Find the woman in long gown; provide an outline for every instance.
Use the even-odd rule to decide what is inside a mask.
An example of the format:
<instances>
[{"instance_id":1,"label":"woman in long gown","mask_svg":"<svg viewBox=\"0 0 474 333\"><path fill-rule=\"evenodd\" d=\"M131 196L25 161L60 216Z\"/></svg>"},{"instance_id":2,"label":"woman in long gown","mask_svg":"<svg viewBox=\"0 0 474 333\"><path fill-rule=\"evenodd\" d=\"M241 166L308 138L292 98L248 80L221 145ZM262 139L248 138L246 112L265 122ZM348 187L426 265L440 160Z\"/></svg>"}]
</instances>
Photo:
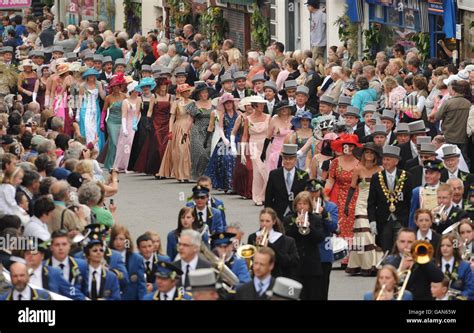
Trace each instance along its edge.
<instances>
[{"instance_id":1,"label":"woman in long gown","mask_svg":"<svg viewBox=\"0 0 474 333\"><path fill-rule=\"evenodd\" d=\"M152 102L154 96L153 92L156 87L156 83L154 79L148 77L142 79L139 83L138 87L142 93L141 100L141 110L139 110L141 115L139 118L137 128L134 136L133 143L128 166L127 170L135 171L135 165L139 157L141 151L144 145L147 138L148 133L147 128L147 116L150 110Z\"/></svg>"},{"instance_id":2,"label":"woman in long gown","mask_svg":"<svg viewBox=\"0 0 474 333\"><path fill-rule=\"evenodd\" d=\"M297 144L299 150L303 148L307 142L312 136L312 132L311 123L312 116L310 112L305 112L302 114L298 115L293 118L291 122L294 128L294 132L290 134L287 141L291 144ZM297 168L304 170L307 170L306 163L307 155L309 150L302 154L297 157Z\"/></svg>"},{"instance_id":3,"label":"woman in long gown","mask_svg":"<svg viewBox=\"0 0 474 333\"><path fill-rule=\"evenodd\" d=\"M39 69L38 71L39 79L36 81L34 91L33 97L33 101L36 101L40 106L40 110L43 110L45 107L45 101L47 86L47 82L50 76L50 74L49 65L42 65Z\"/></svg>"},{"instance_id":4,"label":"woman in long gown","mask_svg":"<svg viewBox=\"0 0 474 333\"><path fill-rule=\"evenodd\" d=\"M244 199L252 199L252 191L253 173L251 160L250 160L246 143L242 138L240 145L240 149L238 149L238 142L235 142L235 138L239 136L243 138L245 124L245 120L254 112L251 102L251 97L244 97L239 103L239 110L244 113L236 120L231 136L231 151L233 156L237 156L236 165L234 169L233 180L233 188L236 194L240 195Z\"/></svg>"},{"instance_id":5,"label":"woman in long gown","mask_svg":"<svg viewBox=\"0 0 474 333\"><path fill-rule=\"evenodd\" d=\"M127 86L129 97L122 102L122 110L121 129L117 143L116 156L113 169L119 172L126 172L128 166L134 137L136 128L135 129L134 123L136 124L140 116L141 100L138 95L141 90L136 82L134 81Z\"/></svg>"},{"instance_id":6,"label":"woman in long gown","mask_svg":"<svg viewBox=\"0 0 474 333\"><path fill-rule=\"evenodd\" d=\"M54 71L56 71L51 83L51 94L52 106L55 116L62 118L64 121L64 127L68 135L67 129L71 128L72 119L70 118L68 105L69 97L68 90L73 81L69 75L70 71L70 64L66 63L58 64ZM45 101L45 107L50 103ZM86 137L82 134L81 132L81 136Z\"/></svg>"},{"instance_id":7,"label":"woman in long gown","mask_svg":"<svg viewBox=\"0 0 474 333\"><path fill-rule=\"evenodd\" d=\"M36 72L37 66L33 62L33 61L29 59L24 59L18 69L21 72L18 76L18 82L17 86L18 90L22 97L22 104L26 105L33 101L33 98L35 85L38 79Z\"/></svg>"},{"instance_id":8,"label":"woman in long gown","mask_svg":"<svg viewBox=\"0 0 474 333\"><path fill-rule=\"evenodd\" d=\"M359 163L358 159L354 156L353 151L355 147L362 147L359 143L357 135L343 134L337 139L331 142L331 148L340 155L333 160L330 166L328 179L325 186L325 194L329 197L331 201L337 204L338 212L343 212L345 207L346 200L351 186L353 173ZM352 239L355 216L355 200L352 200L348 209L348 214L339 214L338 226L340 230L339 236L343 238L348 242ZM348 257L342 260L341 264L344 269L347 265Z\"/></svg>"},{"instance_id":9,"label":"woman in long gown","mask_svg":"<svg viewBox=\"0 0 474 333\"><path fill-rule=\"evenodd\" d=\"M81 75L85 81L83 85L81 86L79 94L80 95L79 102L79 111L76 115L76 119L79 124L81 136L86 139L87 143L91 142L95 143L95 147L100 153L105 143L105 138L104 133L100 131L101 110L99 106L99 98L105 99L105 92L101 84L96 81L99 74L95 69L88 69Z\"/></svg>"},{"instance_id":10,"label":"woman in long gown","mask_svg":"<svg viewBox=\"0 0 474 333\"><path fill-rule=\"evenodd\" d=\"M216 147L205 171L205 175L211 178L214 188L228 192L232 192L232 179L233 171L235 166L236 158L232 155L230 147L230 138L232 130L239 115L236 106L236 102L233 96L229 93L225 93L219 98L218 108L224 111L218 128L221 139ZM240 138L236 138L237 142Z\"/></svg>"},{"instance_id":11,"label":"woman in long gown","mask_svg":"<svg viewBox=\"0 0 474 333\"><path fill-rule=\"evenodd\" d=\"M264 162L260 158L262 152L265 139L267 136L270 120L271 119L270 115L264 113L266 102L263 98L256 96L252 98L252 106L254 110L253 114L246 118L245 121L244 132L242 142L246 143L248 142L249 153L252 166L252 199L257 206L262 206L265 198L265 191L268 175Z\"/></svg>"},{"instance_id":12,"label":"woman in long gown","mask_svg":"<svg viewBox=\"0 0 474 333\"><path fill-rule=\"evenodd\" d=\"M364 276L375 276L377 272L376 266L378 260L374 237L370 231L369 221L367 217L367 203L369 192L371 176L382 169L377 163L377 157L381 156L380 150L373 142L363 145L361 160L353 175L351 187L346 201L344 214L349 213L349 207L358 186L358 193L355 211L354 236L350 250L348 265L345 271L350 274L355 274L359 273Z\"/></svg>"},{"instance_id":13,"label":"woman in long gown","mask_svg":"<svg viewBox=\"0 0 474 333\"><path fill-rule=\"evenodd\" d=\"M292 118L291 113L291 108L286 100L275 104L274 109L275 116L271 118L266 140L265 140L261 158L264 162L268 173L277 168L279 163L280 155L285 139L292 131L292 126L291 122Z\"/></svg>"},{"instance_id":14,"label":"woman in long gown","mask_svg":"<svg viewBox=\"0 0 474 333\"><path fill-rule=\"evenodd\" d=\"M122 106L123 102L126 98L126 94L122 93L123 87L127 85L122 73L116 76L110 81L109 87L111 94L106 97L104 105L103 112L108 114L106 122L108 136L107 145L107 152L104 163L104 168L108 170L112 169L115 161L117 145L120 132L122 115ZM104 132L105 128L105 124L101 124L101 131Z\"/></svg>"},{"instance_id":15,"label":"woman in long gown","mask_svg":"<svg viewBox=\"0 0 474 333\"><path fill-rule=\"evenodd\" d=\"M175 101L174 95L168 94L168 87L171 83L165 76L156 80L157 86L157 91L150 102L150 107L147 114L147 138L135 165L135 171L151 175L157 174L160 168L164 155L168 141L168 134L171 104Z\"/></svg>"},{"instance_id":16,"label":"woman in long gown","mask_svg":"<svg viewBox=\"0 0 474 333\"><path fill-rule=\"evenodd\" d=\"M189 134L192 123L192 118L188 110L188 105L193 102L190 98L193 88L187 84L182 84L177 87L177 92L181 97L172 104L168 130L168 144L157 176L163 178L175 178L180 182L189 182L191 169L190 146Z\"/></svg>"},{"instance_id":17,"label":"woman in long gown","mask_svg":"<svg viewBox=\"0 0 474 333\"><path fill-rule=\"evenodd\" d=\"M191 166L192 164L191 173L192 179L196 180L203 175L209 162L210 156L210 147L204 145L206 138L207 131L210 122L211 114L214 108L210 99L209 96L213 94L213 90L204 83L196 85L193 94L193 98L195 102L190 104L190 113L194 120L194 123L191 130Z\"/></svg>"}]
</instances>

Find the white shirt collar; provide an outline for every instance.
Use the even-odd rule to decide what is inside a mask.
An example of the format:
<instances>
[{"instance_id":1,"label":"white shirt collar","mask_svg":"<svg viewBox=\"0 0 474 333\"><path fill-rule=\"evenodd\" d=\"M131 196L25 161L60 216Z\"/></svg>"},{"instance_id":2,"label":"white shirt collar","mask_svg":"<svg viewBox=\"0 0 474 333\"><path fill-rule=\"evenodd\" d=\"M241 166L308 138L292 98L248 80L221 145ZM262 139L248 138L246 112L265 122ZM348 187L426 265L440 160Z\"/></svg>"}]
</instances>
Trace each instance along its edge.
<instances>
[{"instance_id":1,"label":"white shirt collar","mask_svg":"<svg viewBox=\"0 0 474 333\"><path fill-rule=\"evenodd\" d=\"M438 297L436 300L441 301L449 300L449 296L447 293L446 295L439 299Z\"/></svg>"},{"instance_id":2,"label":"white shirt collar","mask_svg":"<svg viewBox=\"0 0 474 333\"><path fill-rule=\"evenodd\" d=\"M266 290L268 290L270 284L271 278L271 274L267 274L269 275L264 278L265 279L260 279L256 277L254 277L254 285L256 290L259 290L260 288L260 283L262 283L264 288L266 287Z\"/></svg>"},{"instance_id":3,"label":"white shirt collar","mask_svg":"<svg viewBox=\"0 0 474 333\"><path fill-rule=\"evenodd\" d=\"M371 132L370 127L365 124L364 127L364 131L366 136L371 134Z\"/></svg>"},{"instance_id":4,"label":"white shirt collar","mask_svg":"<svg viewBox=\"0 0 474 333\"><path fill-rule=\"evenodd\" d=\"M445 272L445 268L446 264L449 264L450 266L450 271L452 272L454 265L454 256L448 261L446 261L443 257L441 263L441 268L443 272L444 274Z\"/></svg>"},{"instance_id":5,"label":"white shirt collar","mask_svg":"<svg viewBox=\"0 0 474 333\"><path fill-rule=\"evenodd\" d=\"M433 230L429 229L426 235L426 236L422 236L420 230L417 231L417 240L425 240L425 237L430 241L432 240L432 231Z\"/></svg>"},{"instance_id":6,"label":"white shirt collar","mask_svg":"<svg viewBox=\"0 0 474 333\"><path fill-rule=\"evenodd\" d=\"M181 260L181 265L184 273L186 272L186 267L189 263L190 267L190 270L195 270L197 266L199 256L197 255L189 262L187 262L182 259ZM182 275L184 276L184 274Z\"/></svg>"},{"instance_id":7,"label":"white shirt collar","mask_svg":"<svg viewBox=\"0 0 474 333\"><path fill-rule=\"evenodd\" d=\"M463 200L461 199L462 200L458 203L455 203L453 200L452 205L455 206L456 206L460 208L461 209L463 209Z\"/></svg>"},{"instance_id":8,"label":"white shirt collar","mask_svg":"<svg viewBox=\"0 0 474 333\"><path fill-rule=\"evenodd\" d=\"M277 232L272 228L269 233L268 240L271 243L273 243L277 241L282 235L282 233L278 232ZM256 235L259 236L262 234L262 230L260 230L256 232Z\"/></svg>"},{"instance_id":9,"label":"white shirt collar","mask_svg":"<svg viewBox=\"0 0 474 333\"><path fill-rule=\"evenodd\" d=\"M40 288L44 288L42 278L42 270L43 266L41 264L39 267L34 270L30 276L30 283L35 286Z\"/></svg>"},{"instance_id":10,"label":"white shirt collar","mask_svg":"<svg viewBox=\"0 0 474 333\"><path fill-rule=\"evenodd\" d=\"M21 292L20 292L15 289L13 292L13 300L18 300L18 295L22 294L22 300L31 300L31 289L29 286L25 286L27 287Z\"/></svg>"},{"instance_id":11,"label":"white shirt collar","mask_svg":"<svg viewBox=\"0 0 474 333\"><path fill-rule=\"evenodd\" d=\"M396 175L397 169L396 167L393 172L389 172L386 170L385 169L387 177L389 176L393 176L395 179Z\"/></svg>"},{"instance_id":12,"label":"white shirt collar","mask_svg":"<svg viewBox=\"0 0 474 333\"><path fill-rule=\"evenodd\" d=\"M59 267L60 264L63 264L65 268L69 266L69 261L67 256L63 261L60 261L56 259L57 258L52 257L52 263L53 267Z\"/></svg>"},{"instance_id":13,"label":"white shirt collar","mask_svg":"<svg viewBox=\"0 0 474 333\"><path fill-rule=\"evenodd\" d=\"M165 293L160 293L160 300L165 300L164 298L164 295L167 295L167 299L166 300L169 301L173 300L174 299L174 295L176 291L176 287L173 287L169 292Z\"/></svg>"},{"instance_id":14,"label":"white shirt collar","mask_svg":"<svg viewBox=\"0 0 474 333\"><path fill-rule=\"evenodd\" d=\"M448 178L457 178L458 176L459 170L458 168L453 172L452 172L448 170Z\"/></svg>"}]
</instances>

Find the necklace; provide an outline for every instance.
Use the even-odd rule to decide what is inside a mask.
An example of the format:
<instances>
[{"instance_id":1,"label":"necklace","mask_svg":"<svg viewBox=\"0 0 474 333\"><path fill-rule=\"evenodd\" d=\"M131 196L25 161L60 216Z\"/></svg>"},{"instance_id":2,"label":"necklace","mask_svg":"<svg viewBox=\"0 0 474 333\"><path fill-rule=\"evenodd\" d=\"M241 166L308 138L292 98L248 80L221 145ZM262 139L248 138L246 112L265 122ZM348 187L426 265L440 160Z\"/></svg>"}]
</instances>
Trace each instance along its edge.
<instances>
[{"instance_id":1,"label":"necklace","mask_svg":"<svg viewBox=\"0 0 474 333\"><path fill-rule=\"evenodd\" d=\"M395 205L398 201L402 201L402 194L403 188L406 178L406 172L403 170L398 181L397 182L394 191L390 191L386 185L384 180L382 171L378 171L378 176L380 185L389 205L389 210L392 214L397 210Z\"/></svg>"}]
</instances>

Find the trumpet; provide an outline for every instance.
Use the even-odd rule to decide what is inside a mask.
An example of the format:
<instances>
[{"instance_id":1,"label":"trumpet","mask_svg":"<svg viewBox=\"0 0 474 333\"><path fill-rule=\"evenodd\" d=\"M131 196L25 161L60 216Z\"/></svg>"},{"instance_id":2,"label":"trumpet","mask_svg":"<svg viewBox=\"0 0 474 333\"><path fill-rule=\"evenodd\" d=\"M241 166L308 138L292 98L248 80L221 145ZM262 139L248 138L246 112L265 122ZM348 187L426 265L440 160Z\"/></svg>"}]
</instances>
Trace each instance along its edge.
<instances>
[{"instance_id":1,"label":"trumpet","mask_svg":"<svg viewBox=\"0 0 474 333\"><path fill-rule=\"evenodd\" d=\"M319 214L319 211L321 207L321 198L318 197L314 203L314 205L312 205L316 208L313 209L313 214Z\"/></svg>"},{"instance_id":2,"label":"trumpet","mask_svg":"<svg viewBox=\"0 0 474 333\"><path fill-rule=\"evenodd\" d=\"M384 295L386 287L386 286L387 285L383 284L381 289L378 294L376 299L377 301L381 300Z\"/></svg>"},{"instance_id":3,"label":"trumpet","mask_svg":"<svg viewBox=\"0 0 474 333\"><path fill-rule=\"evenodd\" d=\"M305 214L301 213L298 215L298 219L300 220L298 224L298 231L301 235L305 235L309 234L310 230L309 224L308 213L308 212L303 213ZM302 221L301 222L301 217L304 220Z\"/></svg>"},{"instance_id":4,"label":"trumpet","mask_svg":"<svg viewBox=\"0 0 474 333\"><path fill-rule=\"evenodd\" d=\"M446 209L445 205L441 205L436 207L432 210L432 213L434 217L434 222L437 226L438 225L443 222L446 221L447 217Z\"/></svg>"},{"instance_id":5,"label":"trumpet","mask_svg":"<svg viewBox=\"0 0 474 333\"><path fill-rule=\"evenodd\" d=\"M269 235L269 231L271 231L267 228L263 228L262 233L262 237L259 243L258 241L256 245L258 247L267 247L268 245Z\"/></svg>"},{"instance_id":6,"label":"trumpet","mask_svg":"<svg viewBox=\"0 0 474 333\"><path fill-rule=\"evenodd\" d=\"M238 248L236 252L238 256L246 261L247 267L250 271L251 270L253 263L253 256L254 258L256 251L257 253L257 248L250 244L246 244L248 245L243 245Z\"/></svg>"},{"instance_id":7,"label":"trumpet","mask_svg":"<svg viewBox=\"0 0 474 333\"><path fill-rule=\"evenodd\" d=\"M464 240L462 247L462 253L461 251L462 260L470 262L472 262L474 258L473 259L472 253L471 246L468 246L468 239Z\"/></svg>"}]
</instances>

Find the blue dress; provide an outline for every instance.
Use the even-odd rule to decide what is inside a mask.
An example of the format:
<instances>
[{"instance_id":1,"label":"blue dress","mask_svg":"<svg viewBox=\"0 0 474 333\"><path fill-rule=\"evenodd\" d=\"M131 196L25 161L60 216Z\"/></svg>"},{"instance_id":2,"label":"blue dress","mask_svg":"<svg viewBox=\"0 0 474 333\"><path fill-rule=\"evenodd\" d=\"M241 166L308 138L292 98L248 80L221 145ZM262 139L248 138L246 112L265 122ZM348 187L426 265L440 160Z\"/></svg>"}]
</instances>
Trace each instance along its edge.
<instances>
[{"instance_id":1,"label":"blue dress","mask_svg":"<svg viewBox=\"0 0 474 333\"><path fill-rule=\"evenodd\" d=\"M221 138L213 152L204 174L210 177L214 188L226 191L232 191L232 177L237 158L231 154L230 147L226 147ZM224 114L224 133L226 138L230 141L231 132L238 117L237 111L236 113L235 111L233 117L230 117L226 111ZM240 142L240 136L239 133L236 137L236 142Z\"/></svg>"}]
</instances>

